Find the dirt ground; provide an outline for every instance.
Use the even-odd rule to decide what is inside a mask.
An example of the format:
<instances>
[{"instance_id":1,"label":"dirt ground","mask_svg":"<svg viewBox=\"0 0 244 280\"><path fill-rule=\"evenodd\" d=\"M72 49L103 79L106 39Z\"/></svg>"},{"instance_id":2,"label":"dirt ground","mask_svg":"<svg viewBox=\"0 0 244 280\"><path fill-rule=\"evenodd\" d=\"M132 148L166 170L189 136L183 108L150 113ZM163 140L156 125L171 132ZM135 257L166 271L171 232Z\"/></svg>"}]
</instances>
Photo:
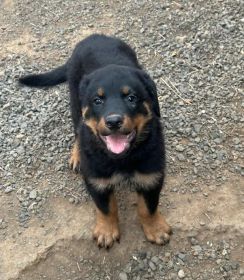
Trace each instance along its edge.
<instances>
[{"instance_id":1,"label":"dirt ground","mask_svg":"<svg viewBox=\"0 0 244 280\"><path fill-rule=\"evenodd\" d=\"M60 198L50 198L45 204L45 211L49 218L42 224L34 218L30 222L29 227L19 235L19 229L14 220L15 213L19 210L14 206L11 212L6 213L10 221L8 229L11 233L10 237L0 244L2 262L1 263L2 279L52 279L77 279L82 279L95 266L102 266L107 275L107 279L117 279L117 265L122 266L126 264L133 253L139 250L148 251L157 254L165 250L179 253L186 245L189 232L196 231L199 239L215 241L222 238L233 241L234 247L231 253L231 257L234 261L243 262L243 216L241 196L243 189L243 184L235 178L233 183L228 183L219 190L215 190L207 198L202 195L185 195L166 192L169 188L182 178L169 178L166 186L165 195L161 200L163 205L161 208L165 214L169 223L173 226L174 233L169 245L166 245L167 249L146 242L136 216L134 197L128 196L130 201L119 198L126 207L120 210L120 223L122 238L120 244L115 244L109 251L99 250L91 238L91 232L94 220L93 203L75 206ZM14 196L1 196L1 212L6 210L8 204L13 204ZM87 265L79 265L81 258L85 258L93 263L91 267ZM177 205L169 211L165 207L165 203ZM19 236L13 243L14 235ZM201 222L205 222L206 226L200 226ZM67 270L72 274L66 277ZM199 267L199 271L205 268ZM207 268L209 263L205 262Z\"/></svg>"},{"instance_id":2,"label":"dirt ground","mask_svg":"<svg viewBox=\"0 0 244 280\"><path fill-rule=\"evenodd\" d=\"M76 203L72 199L80 196L78 184L81 180L80 176L69 170L66 163L69 155L69 148L63 151L61 158L65 166L60 173L55 171L55 164L46 162L39 164L42 174L37 176L38 170L36 164L28 164L23 161L23 168L18 171L14 169L14 162L10 163L12 178L18 187L12 191L5 191L9 184L5 176L5 166L0 165L2 179L0 185L0 279L4 280L13 279L26 280L37 279L123 279L119 272L125 271L128 265L138 252L149 252L153 256L160 256L168 253L172 255L193 250L189 239L195 237L202 247L212 244L217 244L219 240L225 240L229 245L228 259L238 263L238 269L230 276L226 277L219 275L212 279L242 279L243 275L241 270L244 266L244 181L242 175L230 172L226 165L222 167L221 174L225 174L226 180L220 184L212 180L206 186L202 178L195 177L193 185L201 191L191 192L192 185L185 185L186 179L178 168L168 174L164 189L160 201L160 209L165 215L169 223L173 228L173 234L170 243L162 247L151 244L146 241L136 216L135 194L127 190L119 191L121 241L109 250L99 250L91 237L91 233L94 222L94 209L93 204L87 195ZM5 0L1 2L0 23L1 45L0 54L3 59L1 63L0 76L4 79L5 67L12 57L18 61L22 70L29 67L22 62L29 63L34 61L40 66L43 59L48 60L53 65L63 61L76 42L95 32L103 32L107 34L115 34L115 21L119 21L113 16L112 8L106 8L106 5L114 7L116 1L107 1L104 10L97 16L95 25L85 24L70 30L63 44L61 39L55 32L55 20L52 24L52 29L47 29L45 33L40 35L35 29L36 21L31 21L29 12L24 16L24 7L38 8L37 4L32 4L28 1ZM18 219L21 209L18 189L26 186L33 186L44 193L49 188L48 196L42 198L39 214L31 214L27 224L21 226ZM186 274L185 279L210 279L201 277L208 271L215 269L217 260L204 259L194 267L188 268L187 262L182 265ZM47 8L46 13L47 21L43 26L49 25L48 19L56 16L55 10L50 10L53 5L41 0L41 7ZM64 48L60 50L49 45L54 35ZM65 29L70 19L56 22L58 28ZM166 275L164 279L178 279L176 267L173 276ZM59 189L61 184L65 186L67 195L63 195L63 189ZM27 172L23 175L25 165L29 167ZM188 162L183 168L192 168ZM142 279L133 274L133 278L127 279ZM41 152L45 158L45 148ZM243 135L243 129L238 132ZM11 84L15 83L14 76ZM96 1L91 2L96 6ZM70 11L71 17L74 11Z\"/></svg>"}]
</instances>

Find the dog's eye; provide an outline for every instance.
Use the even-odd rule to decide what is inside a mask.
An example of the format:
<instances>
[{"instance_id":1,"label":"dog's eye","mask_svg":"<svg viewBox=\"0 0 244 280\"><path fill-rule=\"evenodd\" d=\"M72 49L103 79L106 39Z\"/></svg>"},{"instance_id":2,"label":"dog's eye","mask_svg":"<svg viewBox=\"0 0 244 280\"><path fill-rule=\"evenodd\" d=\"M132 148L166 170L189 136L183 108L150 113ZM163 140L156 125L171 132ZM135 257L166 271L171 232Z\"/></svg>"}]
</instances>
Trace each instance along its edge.
<instances>
[{"instance_id":1,"label":"dog's eye","mask_svg":"<svg viewBox=\"0 0 244 280\"><path fill-rule=\"evenodd\" d=\"M103 104L104 101L99 97L95 97L93 100L93 102L95 105L99 105Z\"/></svg>"},{"instance_id":2,"label":"dog's eye","mask_svg":"<svg viewBox=\"0 0 244 280\"><path fill-rule=\"evenodd\" d=\"M127 96L127 100L131 103L135 103L137 100L137 96L133 95L135 94L129 94L131 95Z\"/></svg>"}]
</instances>

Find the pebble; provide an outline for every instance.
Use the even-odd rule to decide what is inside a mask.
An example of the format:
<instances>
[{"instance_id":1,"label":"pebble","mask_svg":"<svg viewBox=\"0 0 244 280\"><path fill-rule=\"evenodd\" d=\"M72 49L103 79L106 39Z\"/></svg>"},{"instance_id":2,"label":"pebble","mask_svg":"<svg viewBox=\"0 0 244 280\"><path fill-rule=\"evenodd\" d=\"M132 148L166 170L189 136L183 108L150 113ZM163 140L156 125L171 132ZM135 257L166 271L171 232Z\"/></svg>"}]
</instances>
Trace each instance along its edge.
<instances>
[{"instance_id":1,"label":"pebble","mask_svg":"<svg viewBox=\"0 0 244 280\"><path fill-rule=\"evenodd\" d=\"M180 144L181 145L178 145L175 147L176 151L181 152L182 152L186 149L185 148L184 146Z\"/></svg>"},{"instance_id":2,"label":"pebble","mask_svg":"<svg viewBox=\"0 0 244 280\"><path fill-rule=\"evenodd\" d=\"M177 157L179 161L185 161L185 156L182 154L178 154Z\"/></svg>"},{"instance_id":3,"label":"pebble","mask_svg":"<svg viewBox=\"0 0 244 280\"><path fill-rule=\"evenodd\" d=\"M202 125L196 124L194 124L193 127L196 133L199 133L201 129Z\"/></svg>"},{"instance_id":4,"label":"pebble","mask_svg":"<svg viewBox=\"0 0 244 280\"><path fill-rule=\"evenodd\" d=\"M7 186L4 192L7 193L9 193L13 191L14 190L12 186Z\"/></svg>"},{"instance_id":5,"label":"pebble","mask_svg":"<svg viewBox=\"0 0 244 280\"><path fill-rule=\"evenodd\" d=\"M159 260L160 259L156 256L153 256L151 259L152 262L156 264L158 264Z\"/></svg>"},{"instance_id":6,"label":"pebble","mask_svg":"<svg viewBox=\"0 0 244 280\"><path fill-rule=\"evenodd\" d=\"M69 201L70 203L74 203L75 201L76 200L72 197L68 199L70 200Z\"/></svg>"},{"instance_id":7,"label":"pebble","mask_svg":"<svg viewBox=\"0 0 244 280\"><path fill-rule=\"evenodd\" d=\"M184 261L186 256L185 254L181 253L179 253L178 256L182 261Z\"/></svg>"},{"instance_id":8,"label":"pebble","mask_svg":"<svg viewBox=\"0 0 244 280\"><path fill-rule=\"evenodd\" d=\"M185 278L185 274L184 270L180 269L178 272L178 277L181 279Z\"/></svg>"},{"instance_id":9,"label":"pebble","mask_svg":"<svg viewBox=\"0 0 244 280\"><path fill-rule=\"evenodd\" d=\"M127 274L125 272L121 272L119 275L119 279L122 280L128 280Z\"/></svg>"},{"instance_id":10,"label":"pebble","mask_svg":"<svg viewBox=\"0 0 244 280\"><path fill-rule=\"evenodd\" d=\"M190 240L191 244L194 245L198 244L198 240L196 238L192 237Z\"/></svg>"},{"instance_id":11,"label":"pebble","mask_svg":"<svg viewBox=\"0 0 244 280\"><path fill-rule=\"evenodd\" d=\"M35 190L31 190L29 194L29 198L32 199L36 199L37 195L37 191L34 189Z\"/></svg>"},{"instance_id":12,"label":"pebble","mask_svg":"<svg viewBox=\"0 0 244 280\"><path fill-rule=\"evenodd\" d=\"M241 267L239 271L239 273L240 275L244 275L244 268Z\"/></svg>"},{"instance_id":13,"label":"pebble","mask_svg":"<svg viewBox=\"0 0 244 280\"><path fill-rule=\"evenodd\" d=\"M149 267L154 271L156 270L156 267L154 263L150 261L149 263Z\"/></svg>"},{"instance_id":14,"label":"pebble","mask_svg":"<svg viewBox=\"0 0 244 280\"><path fill-rule=\"evenodd\" d=\"M216 262L219 266L220 265L222 261L221 259L217 259Z\"/></svg>"}]
</instances>

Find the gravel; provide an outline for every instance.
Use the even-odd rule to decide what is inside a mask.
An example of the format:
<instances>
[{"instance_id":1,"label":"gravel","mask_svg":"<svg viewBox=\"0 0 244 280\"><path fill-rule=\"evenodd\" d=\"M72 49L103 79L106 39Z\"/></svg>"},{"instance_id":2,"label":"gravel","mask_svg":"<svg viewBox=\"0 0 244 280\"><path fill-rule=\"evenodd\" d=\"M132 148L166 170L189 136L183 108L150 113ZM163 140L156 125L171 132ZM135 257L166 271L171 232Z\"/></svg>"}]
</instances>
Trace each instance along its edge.
<instances>
[{"instance_id":1,"label":"gravel","mask_svg":"<svg viewBox=\"0 0 244 280\"><path fill-rule=\"evenodd\" d=\"M229 243L225 240L221 240L214 242L207 242L197 246L191 246L189 241L182 240L182 248L184 245L184 252L176 253L170 247L164 247L164 252L159 252L159 254L154 256L149 252L145 255L144 252L136 252L132 257L130 261L126 266L126 267L130 266L130 273L127 272L128 279L153 279L197 279L201 280L214 279L214 280L221 279L240 279L237 275L243 275L243 270L238 262L231 260L230 255L230 248L233 248L234 242ZM152 263L154 264L153 269L151 268ZM197 249L198 254L195 254Z\"/></svg>"},{"instance_id":2,"label":"gravel","mask_svg":"<svg viewBox=\"0 0 244 280\"><path fill-rule=\"evenodd\" d=\"M185 278L185 274L184 269L183 271L182 269L178 271L178 276L180 279L184 279Z\"/></svg>"},{"instance_id":3,"label":"gravel","mask_svg":"<svg viewBox=\"0 0 244 280\"><path fill-rule=\"evenodd\" d=\"M181 182L173 186L170 192L195 195L200 192L205 198L233 176L244 177L244 145L243 128L244 122L243 73L243 16L241 1L139 1L93 1L72 1L72 9L68 9L65 1L45 1L40 2L37 9L35 2L15 1L14 7L15 17L6 9L1 12L1 39L7 47L1 49L2 59L0 63L0 178L0 196L9 196L18 203L19 210L16 220L21 228L27 228L32 217L44 218L46 203L50 197L62 197L73 204L83 203L89 199L81 179L69 171L67 162L73 137L67 86L63 85L47 90L20 88L15 80L23 74L47 70L64 62L71 52L74 44L87 35L79 30L86 28L88 34L98 31L118 36L131 44L137 51L139 59L157 83L163 124L166 137L168 175L175 176L181 175ZM166 250L155 255L138 249L125 267L119 267L119 279L230 279L240 279L244 274L244 268L232 258L231 253L234 246L223 241L208 240L208 244L198 238L198 233L190 232L179 253L166 246ZM9 238L7 215L0 214L0 238ZM97 279L102 270L94 271L90 279ZM204 231L207 222L198 221Z\"/></svg>"}]
</instances>

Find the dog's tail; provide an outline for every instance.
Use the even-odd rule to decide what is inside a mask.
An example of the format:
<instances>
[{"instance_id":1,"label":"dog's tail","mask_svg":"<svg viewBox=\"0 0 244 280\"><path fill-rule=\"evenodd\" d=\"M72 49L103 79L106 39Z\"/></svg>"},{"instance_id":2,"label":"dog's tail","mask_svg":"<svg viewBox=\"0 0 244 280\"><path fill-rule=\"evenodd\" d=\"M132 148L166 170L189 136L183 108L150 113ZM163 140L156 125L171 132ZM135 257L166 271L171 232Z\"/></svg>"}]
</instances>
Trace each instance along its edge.
<instances>
[{"instance_id":1,"label":"dog's tail","mask_svg":"<svg viewBox=\"0 0 244 280\"><path fill-rule=\"evenodd\" d=\"M54 86L58 84L63 83L67 81L67 64L65 64L49 72L38 74L33 74L21 77L19 79L20 84L26 85L30 87L41 87Z\"/></svg>"}]
</instances>

